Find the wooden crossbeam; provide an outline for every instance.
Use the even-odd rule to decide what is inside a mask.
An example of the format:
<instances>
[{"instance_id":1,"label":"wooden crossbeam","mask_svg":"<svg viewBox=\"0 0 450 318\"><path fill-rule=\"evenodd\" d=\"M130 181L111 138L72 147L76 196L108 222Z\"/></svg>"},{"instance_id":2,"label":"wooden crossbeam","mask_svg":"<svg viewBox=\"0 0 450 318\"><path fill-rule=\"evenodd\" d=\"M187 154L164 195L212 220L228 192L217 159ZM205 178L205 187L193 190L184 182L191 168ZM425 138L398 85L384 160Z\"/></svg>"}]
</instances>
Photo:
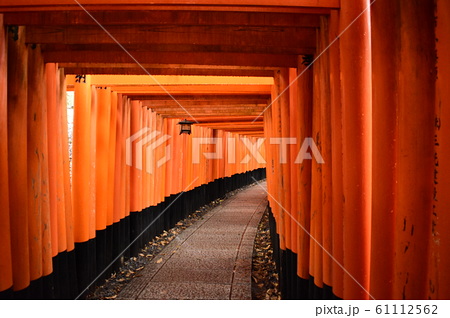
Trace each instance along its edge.
<instances>
[{"instance_id":1,"label":"wooden crossbeam","mask_svg":"<svg viewBox=\"0 0 450 318\"><path fill-rule=\"evenodd\" d=\"M64 70L65 74L96 74L119 75L145 75L149 74L154 75L173 75L196 76L238 76L243 77L250 76L267 77L273 75L273 71L265 70L257 70L229 69L230 70L222 69L215 69L207 68L203 69L195 68L197 69L175 68L147 68L144 70L137 65L133 68L121 68L121 64L115 65L111 63L109 67L97 68L88 66L81 68L66 67Z\"/></svg>"},{"instance_id":2,"label":"wooden crossbeam","mask_svg":"<svg viewBox=\"0 0 450 318\"><path fill-rule=\"evenodd\" d=\"M314 49L316 43L316 28L263 26L257 27L235 26L180 26L176 25L162 26L133 26L123 25L121 26L109 26L107 32L97 26L67 26L63 27L43 26L31 26L27 28L26 37L26 43L37 44L52 44L56 45L67 44L75 44L84 45L85 51L87 45L113 44L117 47L117 41L124 46L136 44L149 46L158 44L177 45L217 46L214 50L230 46L232 51L241 46L249 47L298 48ZM170 52L170 47L161 50ZM131 46L128 50L133 50L136 48ZM187 47L187 51L193 47Z\"/></svg>"},{"instance_id":3,"label":"wooden crossbeam","mask_svg":"<svg viewBox=\"0 0 450 318\"><path fill-rule=\"evenodd\" d=\"M92 51L60 51L56 52L44 52L44 62L67 63L131 63L136 61L140 64L150 63L165 64L191 64L202 65L245 66L291 68L297 67L298 59L298 55L278 54L255 54L227 53L211 52L213 53L197 52L178 53L168 52L116 51L112 52Z\"/></svg>"},{"instance_id":4,"label":"wooden crossbeam","mask_svg":"<svg viewBox=\"0 0 450 318\"><path fill-rule=\"evenodd\" d=\"M190 11L146 10L119 10L111 10L90 12L96 21L83 11L75 11L22 12L12 12L5 14L4 21L6 25L49 26L65 26L74 25L97 26L97 22L105 26L120 25L184 25L188 26L197 25L205 25L244 26L250 27L261 26L267 26L269 21L271 26L278 27L320 27L319 15L315 14L293 13L259 12Z\"/></svg>"},{"instance_id":5,"label":"wooden crossbeam","mask_svg":"<svg viewBox=\"0 0 450 318\"><path fill-rule=\"evenodd\" d=\"M170 7L174 10L205 10L214 11L226 9L229 11L270 11L278 10L284 12L294 11L298 8L300 12L324 12L316 9L338 9L340 6L340 0L285 0L281 5L279 0L178 0L175 6L172 0L162 0L154 1L150 4L145 0L109 0L105 1L97 0L84 0L82 5L91 10L147 10L152 8L156 10L164 8ZM3 0L0 6L0 11L17 11L22 10L26 11L39 10L83 10L80 6L64 0L41 0L37 4L35 0ZM314 10L307 10L310 8Z\"/></svg>"}]
</instances>

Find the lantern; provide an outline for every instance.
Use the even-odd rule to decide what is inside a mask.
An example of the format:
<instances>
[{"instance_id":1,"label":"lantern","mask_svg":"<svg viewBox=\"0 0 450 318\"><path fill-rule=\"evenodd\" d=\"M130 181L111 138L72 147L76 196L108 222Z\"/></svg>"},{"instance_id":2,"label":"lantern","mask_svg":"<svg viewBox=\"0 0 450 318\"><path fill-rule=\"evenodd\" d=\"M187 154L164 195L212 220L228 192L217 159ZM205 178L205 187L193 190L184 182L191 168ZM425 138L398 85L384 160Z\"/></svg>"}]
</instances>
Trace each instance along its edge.
<instances>
[{"instance_id":1,"label":"lantern","mask_svg":"<svg viewBox=\"0 0 450 318\"><path fill-rule=\"evenodd\" d=\"M191 134L191 125L195 123L194 122L184 119L184 120L179 122L178 124L180 125L180 135L183 134Z\"/></svg>"}]
</instances>

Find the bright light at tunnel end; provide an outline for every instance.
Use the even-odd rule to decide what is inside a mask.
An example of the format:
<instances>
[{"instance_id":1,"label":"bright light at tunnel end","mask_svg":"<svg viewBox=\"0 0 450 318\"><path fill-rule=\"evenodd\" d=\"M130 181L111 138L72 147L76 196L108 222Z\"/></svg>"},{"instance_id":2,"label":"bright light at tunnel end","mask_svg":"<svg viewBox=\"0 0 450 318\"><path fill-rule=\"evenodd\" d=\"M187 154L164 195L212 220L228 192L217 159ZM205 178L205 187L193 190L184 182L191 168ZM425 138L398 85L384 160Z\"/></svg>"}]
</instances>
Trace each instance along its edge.
<instances>
[{"instance_id":1,"label":"bright light at tunnel end","mask_svg":"<svg viewBox=\"0 0 450 318\"><path fill-rule=\"evenodd\" d=\"M126 164L134 167L139 170L144 170L149 173L152 174L156 168L160 167L169 161L172 157L172 151L176 151L168 141L174 137L152 129L146 127L126 139ZM202 157L209 159L213 159L226 160L228 164L245 164L254 158L258 164L266 164L266 160L260 151L266 140L265 138L257 138L254 143L250 137L241 136L238 141L244 145L247 152L242 158L237 158L236 147L236 138L227 138L226 142L221 138L190 137L192 140L192 164L200 164ZM287 137L268 138L269 145L275 145L278 149L278 158L280 164L286 164L290 162L289 157L289 151L296 151L296 156L293 164L302 164L304 160L310 160L314 159L319 164L324 164L325 162L313 138L308 137L303 140L300 147L294 147L300 143L297 138ZM213 146L214 151L206 150L206 145ZM157 155L155 151L161 147L162 154ZM288 145L292 145L290 149Z\"/></svg>"}]
</instances>

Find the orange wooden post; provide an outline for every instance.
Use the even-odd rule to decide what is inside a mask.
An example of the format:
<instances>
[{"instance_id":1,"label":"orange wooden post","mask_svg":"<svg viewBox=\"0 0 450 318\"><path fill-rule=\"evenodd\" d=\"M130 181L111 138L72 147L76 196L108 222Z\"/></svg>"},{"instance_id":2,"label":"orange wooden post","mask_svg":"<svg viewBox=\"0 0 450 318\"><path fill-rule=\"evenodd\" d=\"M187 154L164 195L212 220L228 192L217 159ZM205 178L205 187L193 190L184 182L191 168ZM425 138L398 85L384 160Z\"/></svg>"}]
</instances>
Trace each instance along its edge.
<instances>
[{"instance_id":1,"label":"orange wooden post","mask_svg":"<svg viewBox=\"0 0 450 318\"><path fill-rule=\"evenodd\" d=\"M114 223L114 205L115 201L114 197L115 189L115 182L116 160L116 141L117 119L117 114L118 96L117 92L111 92L110 97L111 104L110 105L109 133L108 160L108 168L107 201L107 216L106 225L109 226Z\"/></svg>"},{"instance_id":2,"label":"orange wooden post","mask_svg":"<svg viewBox=\"0 0 450 318\"><path fill-rule=\"evenodd\" d=\"M43 207L41 186L42 188L42 171L41 167L42 161L47 159L43 155L43 134L46 129L43 125L43 121L45 98L45 81L44 64L40 48L41 47L37 47L29 51L28 56L28 111L27 115L28 125L27 143L28 181L28 209L30 260L30 279L35 280L39 278L43 275L43 271L42 220L41 213ZM50 256L47 253L46 257Z\"/></svg>"},{"instance_id":3,"label":"orange wooden post","mask_svg":"<svg viewBox=\"0 0 450 318\"><path fill-rule=\"evenodd\" d=\"M196 184L193 184L194 176L193 172L194 166L192 157L193 155L192 150L193 152L193 145L192 143L193 139L192 137L187 135L183 135L183 139L185 140L186 146L185 145L186 153L186 165L187 169L185 181L183 185L184 190L187 186L189 191L190 190L194 188ZM193 128L194 134L196 129Z\"/></svg>"},{"instance_id":4,"label":"orange wooden post","mask_svg":"<svg viewBox=\"0 0 450 318\"><path fill-rule=\"evenodd\" d=\"M142 170L137 168L136 164L137 160L141 160L137 156L135 142L134 142L131 148L132 150L132 161L130 169L130 206L131 212L137 212L141 210L142 184ZM130 137L140 132L141 128L141 116L142 108L139 101L133 100L131 103L131 120L130 122L131 126Z\"/></svg>"},{"instance_id":5,"label":"orange wooden post","mask_svg":"<svg viewBox=\"0 0 450 318\"><path fill-rule=\"evenodd\" d=\"M398 85L397 78L391 74L398 72L399 45L399 30L396 25L400 18L399 1L381 1L374 3L371 9L372 27L372 46L373 124L373 158L372 243L370 292L375 299L392 299L394 272L395 198L396 176L395 172L397 163L396 154L397 108L392 106L397 104Z\"/></svg>"},{"instance_id":6,"label":"orange wooden post","mask_svg":"<svg viewBox=\"0 0 450 318\"><path fill-rule=\"evenodd\" d=\"M0 255L3 255L0 259L0 291L6 290L12 287L13 282L12 275L11 244L10 219L9 200L8 153L8 138L7 125L8 111L7 106L8 102L7 95L8 85L7 76L8 72L7 57L7 41L5 29L3 23L3 15L0 13L0 153L3 154L0 158L0 206L2 207L0 210Z\"/></svg>"},{"instance_id":7,"label":"orange wooden post","mask_svg":"<svg viewBox=\"0 0 450 318\"><path fill-rule=\"evenodd\" d=\"M205 181L204 183L206 184L212 181L213 177L213 173L214 159L212 158L206 158L206 165L207 169L205 169L206 174L205 177ZM207 128L206 127L207 134L207 138L212 142L207 144L207 153L215 153L216 144L215 146L213 143L213 139L215 136L215 129Z\"/></svg>"},{"instance_id":8,"label":"orange wooden post","mask_svg":"<svg viewBox=\"0 0 450 318\"><path fill-rule=\"evenodd\" d=\"M188 161L188 156L187 139L179 135L179 128L177 124L178 120L174 119L174 132L173 138L177 138L177 143L181 149L179 155L180 156L175 155L179 161L178 172L179 183L178 188L179 186L177 193L181 191L186 190L187 182L188 171L191 165ZM172 153L176 152L176 150L172 150Z\"/></svg>"},{"instance_id":9,"label":"orange wooden post","mask_svg":"<svg viewBox=\"0 0 450 318\"><path fill-rule=\"evenodd\" d=\"M431 251L429 275L428 298L435 299L450 299L450 277L447 269L450 268L450 254L449 250L450 244L450 216L448 212L450 207L450 198L448 195L450 187L450 145L448 139L450 135L449 123L450 121L450 113L448 107L450 104L450 96L448 87L450 72L450 5L449 1L437 0L437 14L436 37L438 40L436 44L437 50L437 71L436 94L436 116L435 129L437 136L436 151L439 164L436 168L438 172L435 178L436 195L434 212L432 218L432 226L430 235Z\"/></svg>"},{"instance_id":10,"label":"orange wooden post","mask_svg":"<svg viewBox=\"0 0 450 318\"><path fill-rule=\"evenodd\" d=\"M125 188L125 216L129 216L131 208L131 196L130 192L131 184L131 166L125 163L124 168L124 173L125 181L123 184ZM124 108L125 106L124 113L124 119L123 142L126 143L127 138L131 136L130 134L131 130L131 103L129 99L125 97ZM124 154L126 159L126 154Z\"/></svg>"},{"instance_id":11,"label":"orange wooden post","mask_svg":"<svg viewBox=\"0 0 450 318\"><path fill-rule=\"evenodd\" d=\"M9 31L7 44L8 50L8 87L7 91L8 105L7 123L8 131L8 148L9 197L10 211L11 243L14 290L16 291L26 288L30 282L30 271L28 237L28 212L27 169L27 60L28 52L24 42L25 38L24 27L19 27L17 31L18 40L14 40L14 34Z\"/></svg>"},{"instance_id":12,"label":"orange wooden post","mask_svg":"<svg viewBox=\"0 0 450 318\"><path fill-rule=\"evenodd\" d=\"M427 296L427 289L429 285L427 278L428 263L424 257L429 251L429 236L434 203L433 180L435 160L434 155L435 150L433 144L435 132L433 128L435 124L434 102L436 76L435 71L434 4L423 0L415 3L401 2L400 13L401 18L399 67L397 157L395 215L396 220L395 233L395 257L394 298L423 299Z\"/></svg>"},{"instance_id":13,"label":"orange wooden post","mask_svg":"<svg viewBox=\"0 0 450 318\"><path fill-rule=\"evenodd\" d=\"M157 204L163 201L164 201L165 191L164 193L165 185L165 179L164 166L158 166L157 163L158 158L161 158L162 154L162 147L158 147L158 148L154 150L154 158L153 163L155 167L155 173L156 171L155 177L158 182L159 186L157 187L156 188L156 202ZM164 129L165 123L164 119L158 114L156 116L156 125L155 127L158 132L164 133Z\"/></svg>"},{"instance_id":14,"label":"orange wooden post","mask_svg":"<svg viewBox=\"0 0 450 318\"><path fill-rule=\"evenodd\" d=\"M68 132L67 103L66 98L66 84L64 72L60 71L60 83L61 117L61 145L62 157L63 181L64 201L65 205L64 207L66 220L67 246L68 253L74 249L74 223L72 207L71 192L70 163L69 155Z\"/></svg>"},{"instance_id":15,"label":"orange wooden post","mask_svg":"<svg viewBox=\"0 0 450 318\"><path fill-rule=\"evenodd\" d=\"M149 179L149 173L147 172L148 156L147 158L146 145L149 143L147 142L142 145L142 201L142 208L144 209L148 207L148 197L149 187L148 183ZM148 128L148 112L149 112L146 107L142 107L142 125L143 129Z\"/></svg>"},{"instance_id":16,"label":"orange wooden post","mask_svg":"<svg viewBox=\"0 0 450 318\"><path fill-rule=\"evenodd\" d=\"M298 160L296 164L298 176L298 182L297 187L298 193L299 215L299 222L301 226L298 230L298 265L297 272L300 277L304 279L309 279L309 273L310 243L310 238L309 234L310 230L311 194L311 178L312 160ZM304 139L312 137L312 116L313 94L313 75L312 68L308 68L299 60L298 69L299 76L296 85L298 89L298 107L296 113L298 117L298 129L296 133L297 141L297 145L295 153L296 158Z\"/></svg>"},{"instance_id":17,"label":"orange wooden post","mask_svg":"<svg viewBox=\"0 0 450 318\"><path fill-rule=\"evenodd\" d=\"M61 79L61 72L56 63L53 76L55 77L56 89L56 121L52 124L56 126L56 196L57 204L56 202L58 225L58 253L62 252L67 250L67 224L65 206L64 177L63 170L62 135L62 112L66 110L66 98L65 100L66 90L65 86L60 85L65 83Z\"/></svg>"},{"instance_id":18,"label":"orange wooden post","mask_svg":"<svg viewBox=\"0 0 450 318\"><path fill-rule=\"evenodd\" d=\"M268 141L272 144L273 158L273 176L274 174L273 194L275 203L272 208L275 210L277 224L280 240L280 248L284 250L286 247L285 218L285 213L282 208L284 207L283 196L283 190L281 176L282 174L280 150L281 145L275 146L276 140L271 139ZM272 89L272 103L271 107L272 111L272 132L271 136L274 138L281 138L282 134L281 125L281 110L280 101L277 99L280 93L280 70L276 70L274 78L275 82Z\"/></svg>"},{"instance_id":19,"label":"orange wooden post","mask_svg":"<svg viewBox=\"0 0 450 318\"><path fill-rule=\"evenodd\" d=\"M274 201L272 196L274 192L272 184L273 184L274 161L272 154L273 154L272 150L272 146L270 142L270 138L272 133L272 126L271 122L272 116L272 107L270 107L263 113L264 119L264 132L266 148L266 162L267 166L266 168L267 190L269 194L268 197L269 204L272 209L272 213L274 213Z\"/></svg>"},{"instance_id":20,"label":"orange wooden post","mask_svg":"<svg viewBox=\"0 0 450 318\"><path fill-rule=\"evenodd\" d=\"M96 230L105 230L107 223L108 193L108 172L109 146L110 138L109 134L110 130L111 114L111 92L110 88L97 88L97 95L98 99L97 112L96 139L96 160L95 164L96 184Z\"/></svg>"},{"instance_id":21,"label":"orange wooden post","mask_svg":"<svg viewBox=\"0 0 450 318\"><path fill-rule=\"evenodd\" d=\"M325 51L319 60L319 75L321 83L320 88L320 106L321 126L320 130L321 148L321 154L325 163L321 163L322 185L322 240L323 248L319 248L322 254L323 280L324 284L332 286L332 260L330 256L332 252L332 161L331 150L332 146L331 133L332 128L331 115L330 80L329 73L329 51ZM324 51L328 45L328 37L329 33L328 18L320 17L320 28L318 36L318 48L319 52ZM316 161L317 157L312 160Z\"/></svg>"},{"instance_id":22,"label":"orange wooden post","mask_svg":"<svg viewBox=\"0 0 450 318\"><path fill-rule=\"evenodd\" d=\"M332 248L332 254L334 259L332 265L332 280L333 294L343 299L343 284L344 272L341 266L343 266L343 216L343 177L342 128L342 111L340 89L340 65L339 40L337 40L329 49L330 63L330 87L331 109L331 121L332 129L331 133L332 143L332 194L332 237L333 241ZM339 13L333 10L330 15L329 31L330 41L334 41L339 34Z\"/></svg>"},{"instance_id":23,"label":"orange wooden post","mask_svg":"<svg viewBox=\"0 0 450 318\"><path fill-rule=\"evenodd\" d=\"M46 95L41 105L43 130L42 131L42 156L47 160L42 160L41 165L41 193L42 203L41 208L42 230L42 249L43 255L42 259L43 269L43 276L50 275L53 271L52 247L51 226L49 183L49 172L48 149L48 141L47 106ZM46 93L46 86L42 90Z\"/></svg>"},{"instance_id":24,"label":"orange wooden post","mask_svg":"<svg viewBox=\"0 0 450 318\"><path fill-rule=\"evenodd\" d=\"M343 181L345 201L344 206L344 264L346 269L352 276L345 274L344 279L344 299L365 299L369 298L367 291L369 287L370 261L371 213L371 170L372 132L371 73L370 30L369 0L358 0L350 2L343 1L341 5L340 30L343 30L353 23L342 35L340 39L340 54L343 118Z\"/></svg>"},{"instance_id":25,"label":"orange wooden post","mask_svg":"<svg viewBox=\"0 0 450 318\"><path fill-rule=\"evenodd\" d=\"M296 157L300 149L301 142L300 135L300 110L298 90L298 86L296 82L297 73L297 69L291 68L289 71L289 84L290 82L289 97L290 129L289 136L295 139L295 143L291 145L289 159L291 179L290 192L291 190L291 215L293 219L291 223L291 250L298 255L299 251L298 244L299 231L303 230L299 227L300 207L300 193L299 189L301 186L299 183L300 169L300 165L294 161L296 161Z\"/></svg>"},{"instance_id":26,"label":"orange wooden post","mask_svg":"<svg viewBox=\"0 0 450 318\"><path fill-rule=\"evenodd\" d=\"M168 167L169 169L167 162L160 162L162 173L163 174L162 179L164 182L164 187L161 189L169 189L166 185L168 181L169 177L170 179L171 177L168 173ZM157 148L160 154L157 158L156 160L163 160L163 157L167 156L166 155L166 150L165 146L167 145L167 140L166 142L161 145L161 146ZM167 135L169 131L169 127L168 124L169 120L167 118L163 118L163 123L162 136ZM167 195L168 196L167 192L164 192L163 201Z\"/></svg>"},{"instance_id":27,"label":"orange wooden post","mask_svg":"<svg viewBox=\"0 0 450 318\"><path fill-rule=\"evenodd\" d=\"M189 138L190 149L192 161L192 167L191 178L188 182L193 182L193 188L199 186L199 178L200 180L199 172L200 160L195 160L195 157L200 158L198 153L193 153L202 150L200 149L194 149L194 142L193 142L195 138L199 138L201 136L201 132L203 128L199 126L192 130L192 135L191 133L192 138ZM197 178L195 182L193 181Z\"/></svg>"},{"instance_id":28,"label":"orange wooden post","mask_svg":"<svg viewBox=\"0 0 450 318\"><path fill-rule=\"evenodd\" d=\"M323 286L323 272L322 268L323 254L322 248L323 244L322 231L323 221L322 223L323 213L322 190L322 164L318 163L313 156L311 164L312 169L311 178L311 215L310 232L313 239L310 240L310 251L311 255L310 260L310 273L314 278L315 285L322 288ZM313 74L314 79L313 94L312 119L312 137L321 153L323 149L322 145L321 114L322 90L324 89L320 72L321 64L319 61L314 65Z\"/></svg>"},{"instance_id":29,"label":"orange wooden post","mask_svg":"<svg viewBox=\"0 0 450 318\"><path fill-rule=\"evenodd\" d=\"M184 190L182 183L182 176L185 166L184 158L185 154L185 149L183 145L181 136L177 133L178 127L176 120L172 119L172 128L170 134L172 142L173 142L172 147L170 150L171 154L171 158L170 160L173 167L173 178L174 182L172 190L172 194L179 193Z\"/></svg>"},{"instance_id":30,"label":"orange wooden post","mask_svg":"<svg viewBox=\"0 0 450 318\"><path fill-rule=\"evenodd\" d=\"M155 166L154 161L156 160L153 160L148 163L150 167L146 168L151 172L150 175L150 187L149 192L150 206L155 206L157 205L156 200L156 194L155 192L157 187L155 183L155 171ZM156 113L152 111L149 111L149 127L151 132L155 131L156 123Z\"/></svg>"},{"instance_id":31,"label":"orange wooden post","mask_svg":"<svg viewBox=\"0 0 450 318\"><path fill-rule=\"evenodd\" d=\"M178 193L185 190L185 187L183 185L183 176L186 172L187 166L187 151L186 144L183 140L182 136L179 135L179 128L177 124L179 122L175 119L174 122L172 136L175 140L175 144L174 147L178 147L171 150L174 157L175 162L175 166L177 177L177 186L176 193Z\"/></svg>"},{"instance_id":32,"label":"orange wooden post","mask_svg":"<svg viewBox=\"0 0 450 318\"><path fill-rule=\"evenodd\" d=\"M173 160L169 160L164 166L166 172L165 185L165 196L167 197L171 195L172 193L173 179L174 177L173 172ZM167 118L166 122L164 135L169 135L172 130L172 120ZM166 143L161 146L162 148L166 146L167 145L171 147L172 150L173 148L173 140L171 137Z\"/></svg>"},{"instance_id":33,"label":"orange wooden post","mask_svg":"<svg viewBox=\"0 0 450 318\"><path fill-rule=\"evenodd\" d=\"M288 162L290 155L290 147L289 145L291 141L287 140L290 138L289 113L289 69L285 68L280 70L279 76L278 101L274 104L280 107L281 132L282 144L279 146L286 149L286 153L282 152L279 153L281 157L280 159L281 169L280 174L282 198L281 201L283 210L284 222L284 226L286 245L287 248L291 249L291 192L291 177L290 166Z\"/></svg>"},{"instance_id":34,"label":"orange wooden post","mask_svg":"<svg viewBox=\"0 0 450 318\"><path fill-rule=\"evenodd\" d=\"M56 75L56 65L53 63L47 63L45 67L47 86L47 119L48 141L48 162L49 167L48 171L49 175L49 194L51 225L52 249L52 257L56 256L58 253L58 212L57 189L57 154L58 150L57 139L57 135L60 130L57 124L57 95L56 88L57 90Z\"/></svg>"},{"instance_id":35,"label":"orange wooden post","mask_svg":"<svg viewBox=\"0 0 450 318\"><path fill-rule=\"evenodd\" d=\"M122 95L118 93L117 97L116 112L116 124L115 149L114 172L114 182L113 201L114 199L113 208L113 222L116 223L120 221L124 216L124 206L123 202L125 198L124 188L123 186L124 180L123 175L125 162L123 161L124 157L123 158L124 153L123 150L125 146L123 139L123 121L124 103Z\"/></svg>"},{"instance_id":36,"label":"orange wooden post","mask_svg":"<svg viewBox=\"0 0 450 318\"><path fill-rule=\"evenodd\" d=\"M90 130L90 176L89 185L90 191L89 226L89 239L96 237L97 221L96 205L97 195L97 185L96 176L97 172L96 168L97 138L97 129L98 103L98 97L96 85L92 85L90 89L91 91L91 101L90 105L91 109Z\"/></svg>"},{"instance_id":37,"label":"orange wooden post","mask_svg":"<svg viewBox=\"0 0 450 318\"><path fill-rule=\"evenodd\" d=\"M226 153L227 149L227 145L226 140L227 142L226 135L227 135L225 131L221 130L220 133L220 138L223 140L221 140L223 152L223 156L218 162L218 178L223 178L225 177L225 173L226 157L227 159Z\"/></svg>"},{"instance_id":38,"label":"orange wooden post","mask_svg":"<svg viewBox=\"0 0 450 318\"><path fill-rule=\"evenodd\" d=\"M90 225L91 219L90 215L91 205L91 196L89 184L90 180L90 168L91 160L90 156L91 124L91 92L90 77L86 75L86 82L82 81L74 84L74 114L73 137L72 172L72 198L74 222L74 232L75 242L85 242L89 240L90 236Z\"/></svg>"}]
</instances>

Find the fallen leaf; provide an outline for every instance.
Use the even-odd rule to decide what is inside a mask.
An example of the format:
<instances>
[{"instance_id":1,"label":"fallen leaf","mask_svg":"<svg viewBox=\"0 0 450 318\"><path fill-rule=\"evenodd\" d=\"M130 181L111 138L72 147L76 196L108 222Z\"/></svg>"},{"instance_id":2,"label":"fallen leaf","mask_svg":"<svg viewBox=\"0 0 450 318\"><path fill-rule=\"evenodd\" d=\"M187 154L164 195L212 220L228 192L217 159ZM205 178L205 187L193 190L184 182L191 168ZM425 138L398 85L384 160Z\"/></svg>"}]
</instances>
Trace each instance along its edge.
<instances>
[{"instance_id":1,"label":"fallen leaf","mask_svg":"<svg viewBox=\"0 0 450 318\"><path fill-rule=\"evenodd\" d=\"M156 262L157 264L161 263L163 259L161 258L159 258Z\"/></svg>"},{"instance_id":2,"label":"fallen leaf","mask_svg":"<svg viewBox=\"0 0 450 318\"><path fill-rule=\"evenodd\" d=\"M108 299L106 300L110 299L114 299L118 296L116 295L112 295L114 296L105 297L105 299Z\"/></svg>"}]
</instances>

